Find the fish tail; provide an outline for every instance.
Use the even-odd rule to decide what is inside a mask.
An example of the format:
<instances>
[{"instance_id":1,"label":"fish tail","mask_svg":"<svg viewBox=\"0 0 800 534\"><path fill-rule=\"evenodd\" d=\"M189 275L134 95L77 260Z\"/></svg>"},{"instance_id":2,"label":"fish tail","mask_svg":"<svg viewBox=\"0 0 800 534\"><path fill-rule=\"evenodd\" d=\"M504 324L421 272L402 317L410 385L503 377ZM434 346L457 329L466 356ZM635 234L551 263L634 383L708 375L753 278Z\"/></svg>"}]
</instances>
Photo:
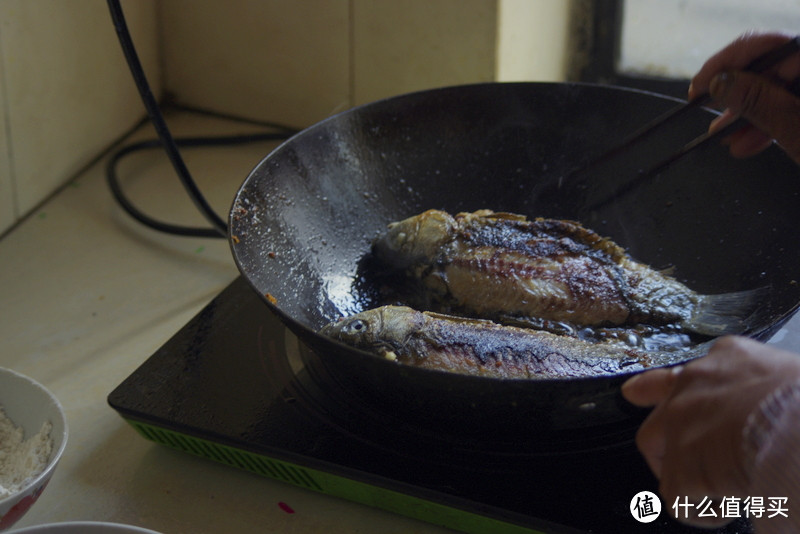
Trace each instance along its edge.
<instances>
[{"instance_id":1,"label":"fish tail","mask_svg":"<svg viewBox=\"0 0 800 534\"><path fill-rule=\"evenodd\" d=\"M756 289L712 295L704 295L689 320L684 326L693 332L712 336L719 336L733 334L742 334L758 324L760 316L767 311L763 306L764 300L769 288L765 286Z\"/></svg>"}]
</instances>

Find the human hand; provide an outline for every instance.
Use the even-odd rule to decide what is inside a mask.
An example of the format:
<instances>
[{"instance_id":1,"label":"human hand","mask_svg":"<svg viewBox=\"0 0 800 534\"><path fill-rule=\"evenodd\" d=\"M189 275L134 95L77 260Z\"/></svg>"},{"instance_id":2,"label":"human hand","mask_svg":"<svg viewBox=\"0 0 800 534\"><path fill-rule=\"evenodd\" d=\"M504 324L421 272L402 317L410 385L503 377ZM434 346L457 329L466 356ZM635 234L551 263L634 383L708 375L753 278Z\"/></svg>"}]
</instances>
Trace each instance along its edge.
<instances>
[{"instance_id":1,"label":"human hand","mask_svg":"<svg viewBox=\"0 0 800 534\"><path fill-rule=\"evenodd\" d=\"M795 54L765 72L758 74L742 71L744 67L757 57L787 42L792 36L779 33L750 33L742 36L708 59L692 80L688 95L690 100L708 92L716 102L725 108L725 112L711 123L709 131L714 132L729 124L741 115L751 123L726 139L733 157L747 157L757 154L769 146L774 138L791 158L800 164L800 99L785 87L800 76L800 54Z\"/></svg>"},{"instance_id":2,"label":"human hand","mask_svg":"<svg viewBox=\"0 0 800 534\"><path fill-rule=\"evenodd\" d=\"M622 394L629 402L642 407L655 406L635 436L637 446L660 483L659 492L673 514L672 504L679 497L696 504L704 498L719 499L725 496L746 497L749 487L749 463L745 453L743 434L749 415L757 409L761 401L783 384L800 380L800 356L745 338L729 336L718 339L706 356L680 367L657 369L643 373L627 381L622 387ZM681 515L680 520L697 525L712 526L726 523L731 519L707 518L686 518Z\"/></svg>"}]
</instances>

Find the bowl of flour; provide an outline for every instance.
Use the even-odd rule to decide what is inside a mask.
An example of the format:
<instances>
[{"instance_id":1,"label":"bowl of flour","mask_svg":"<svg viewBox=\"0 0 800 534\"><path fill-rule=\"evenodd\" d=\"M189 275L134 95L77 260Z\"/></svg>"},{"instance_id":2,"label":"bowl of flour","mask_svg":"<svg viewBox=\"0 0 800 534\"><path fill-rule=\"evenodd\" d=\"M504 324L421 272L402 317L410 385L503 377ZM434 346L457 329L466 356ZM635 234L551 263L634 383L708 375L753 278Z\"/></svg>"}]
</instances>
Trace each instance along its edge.
<instances>
[{"instance_id":1,"label":"bowl of flour","mask_svg":"<svg viewBox=\"0 0 800 534\"><path fill-rule=\"evenodd\" d=\"M43 386L30 378L9 369L0 368L0 531L8 529L22 517L43 492L55 469L66 445L68 431L64 411L58 400Z\"/></svg>"}]
</instances>

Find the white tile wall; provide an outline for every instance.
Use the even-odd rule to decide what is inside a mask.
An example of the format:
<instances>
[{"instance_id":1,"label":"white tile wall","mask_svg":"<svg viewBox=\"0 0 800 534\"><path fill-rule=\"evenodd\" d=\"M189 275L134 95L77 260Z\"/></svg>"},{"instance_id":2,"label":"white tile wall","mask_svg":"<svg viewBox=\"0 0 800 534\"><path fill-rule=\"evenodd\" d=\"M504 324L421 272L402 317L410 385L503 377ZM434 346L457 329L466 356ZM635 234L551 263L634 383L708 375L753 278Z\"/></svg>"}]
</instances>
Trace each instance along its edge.
<instances>
[{"instance_id":1,"label":"white tile wall","mask_svg":"<svg viewBox=\"0 0 800 534\"><path fill-rule=\"evenodd\" d=\"M165 85L185 103L301 126L305 126L354 105L405 92L440 86L508 79L562 80L569 2L550 0L232 0L225 2L186 0L163 0L159 3L165 71Z\"/></svg>"},{"instance_id":2,"label":"white tile wall","mask_svg":"<svg viewBox=\"0 0 800 534\"><path fill-rule=\"evenodd\" d=\"M159 4L161 21L165 84L182 102L227 112L299 126L308 125L350 105L349 74L349 0L230 0L224 1L164 0Z\"/></svg>"},{"instance_id":3,"label":"white tile wall","mask_svg":"<svg viewBox=\"0 0 800 534\"><path fill-rule=\"evenodd\" d=\"M495 46L497 34L497 2L484 0L395 0L389 1L353 0L353 88L355 105L389 96L439 86L492 81L495 74Z\"/></svg>"},{"instance_id":4,"label":"white tile wall","mask_svg":"<svg viewBox=\"0 0 800 534\"><path fill-rule=\"evenodd\" d=\"M187 104L303 127L354 105L403 92L445 85L518 78L552 80L561 76L568 2L549 0L225 0L123 0L124 11L141 59L157 96L165 89ZM0 0L0 234L73 176L145 114L113 30L105 0Z\"/></svg>"},{"instance_id":5,"label":"white tile wall","mask_svg":"<svg viewBox=\"0 0 800 534\"><path fill-rule=\"evenodd\" d=\"M143 110L117 41L106 2L101 0L0 0L0 56L5 92L2 114L7 135L0 156L7 160L0 167L4 177L0 180L1 233L14 221L28 212L99 154L111 141L125 132L143 115ZM153 0L127 0L123 6L141 57L157 90L160 85L157 57L155 4ZM13 178L13 186L2 186Z\"/></svg>"},{"instance_id":6,"label":"white tile wall","mask_svg":"<svg viewBox=\"0 0 800 534\"><path fill-rule=\"evenodd\" d=\"M567 1L539 0L499 0L498 35L496 51L496 80L501 81L563 81L566 77L567 65L566 56L569 45L569 21L571 2Z\"/></svg>"},{"instance_id":7,"label":"white tile wall","mask_svg":"<svg viewBox=\"0 0 800 534\"><path fill-rule=\"evenodd\" d=\"M2 57L0 54L0 234L5 229L12 225L16 217L14 202L13 178L11 174L12 170L10 162L10 147L7 135L7 120L5 90L5 76L3 69ZM0 32L2 28L0 25Z\"/></svg>"}]
</instances>

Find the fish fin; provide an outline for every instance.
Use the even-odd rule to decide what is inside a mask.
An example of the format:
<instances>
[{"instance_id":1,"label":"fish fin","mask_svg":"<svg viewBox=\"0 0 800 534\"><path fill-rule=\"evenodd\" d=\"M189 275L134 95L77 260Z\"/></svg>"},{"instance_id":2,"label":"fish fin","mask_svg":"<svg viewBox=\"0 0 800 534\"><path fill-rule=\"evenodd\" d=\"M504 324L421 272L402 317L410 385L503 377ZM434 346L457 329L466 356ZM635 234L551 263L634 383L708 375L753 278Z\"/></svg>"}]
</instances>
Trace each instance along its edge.
<instances>
[{"instance_id":1,"label":"fish fin","mask_svg":"<svg viewBox=\"0 0 800 534\"><path fill-rule=\"evenodd\" d=\"M542 330L544 325L543 319L535 318L501 313L492 318L502 325L537 330Z\"/></svg>"},{"instance_id":2,"label":"fish fin","mask_svg":"<svg viewBox=\"0 0 800 534\"><path fill-rule=\"evenodd\" d=\"M491 210L478 210L471 214L459 214L462 215L471 215L494 220L506 220L522 222L527 222L528 218L524 215L507 212L495 212Z\"/></svg>"},{"instance_id":3,"label":"fish fin","mask_svg":"<svg viewBox=\"0 0 800 534\"><path fill-rule=\"evenodd\" d=\"M575 326L564 322L552 321L541 319L543 318L500 313L493 317L493 320L505 326L510 326L527 329L548 331L555 334L573 337L577 337L577 330Z\"/></svg>"},{"instance_id":4,"label":"fish fin","mask_svg":"<svg viewBox=\"0 0 800 534\"><path fill-rule=\"evenodd\" d=\"M463 316L432 311L422 311L423 315L436 319L442 319L458 323L470 325L492 325L499 326L499 324L489 319L482 319Z\"/></svg>"},{"instance_id":5,"label":"fish fin","mask_svg":"<svg viewBox=\"0 0 800 534\"><path fill-rule=\"evenodd\" d=\"M742 334L756 325L761 314L765 312L763 301L769 288L765 286L756 289L712 295L703 295L691 318L683 325L692 332L713 336L719 336L731 334Z\"/></svg>"},{"instance_id":6,"label":"fish fin","mask_svg":"<svg viewBox=\"0 0 800 534\"><path fill-rule=\"evenodd\" d=\"M673 265L670 266L656 271L665 276L673 277L673 279L676 275L676 267Z\"/></svg>"}]
</instances>

